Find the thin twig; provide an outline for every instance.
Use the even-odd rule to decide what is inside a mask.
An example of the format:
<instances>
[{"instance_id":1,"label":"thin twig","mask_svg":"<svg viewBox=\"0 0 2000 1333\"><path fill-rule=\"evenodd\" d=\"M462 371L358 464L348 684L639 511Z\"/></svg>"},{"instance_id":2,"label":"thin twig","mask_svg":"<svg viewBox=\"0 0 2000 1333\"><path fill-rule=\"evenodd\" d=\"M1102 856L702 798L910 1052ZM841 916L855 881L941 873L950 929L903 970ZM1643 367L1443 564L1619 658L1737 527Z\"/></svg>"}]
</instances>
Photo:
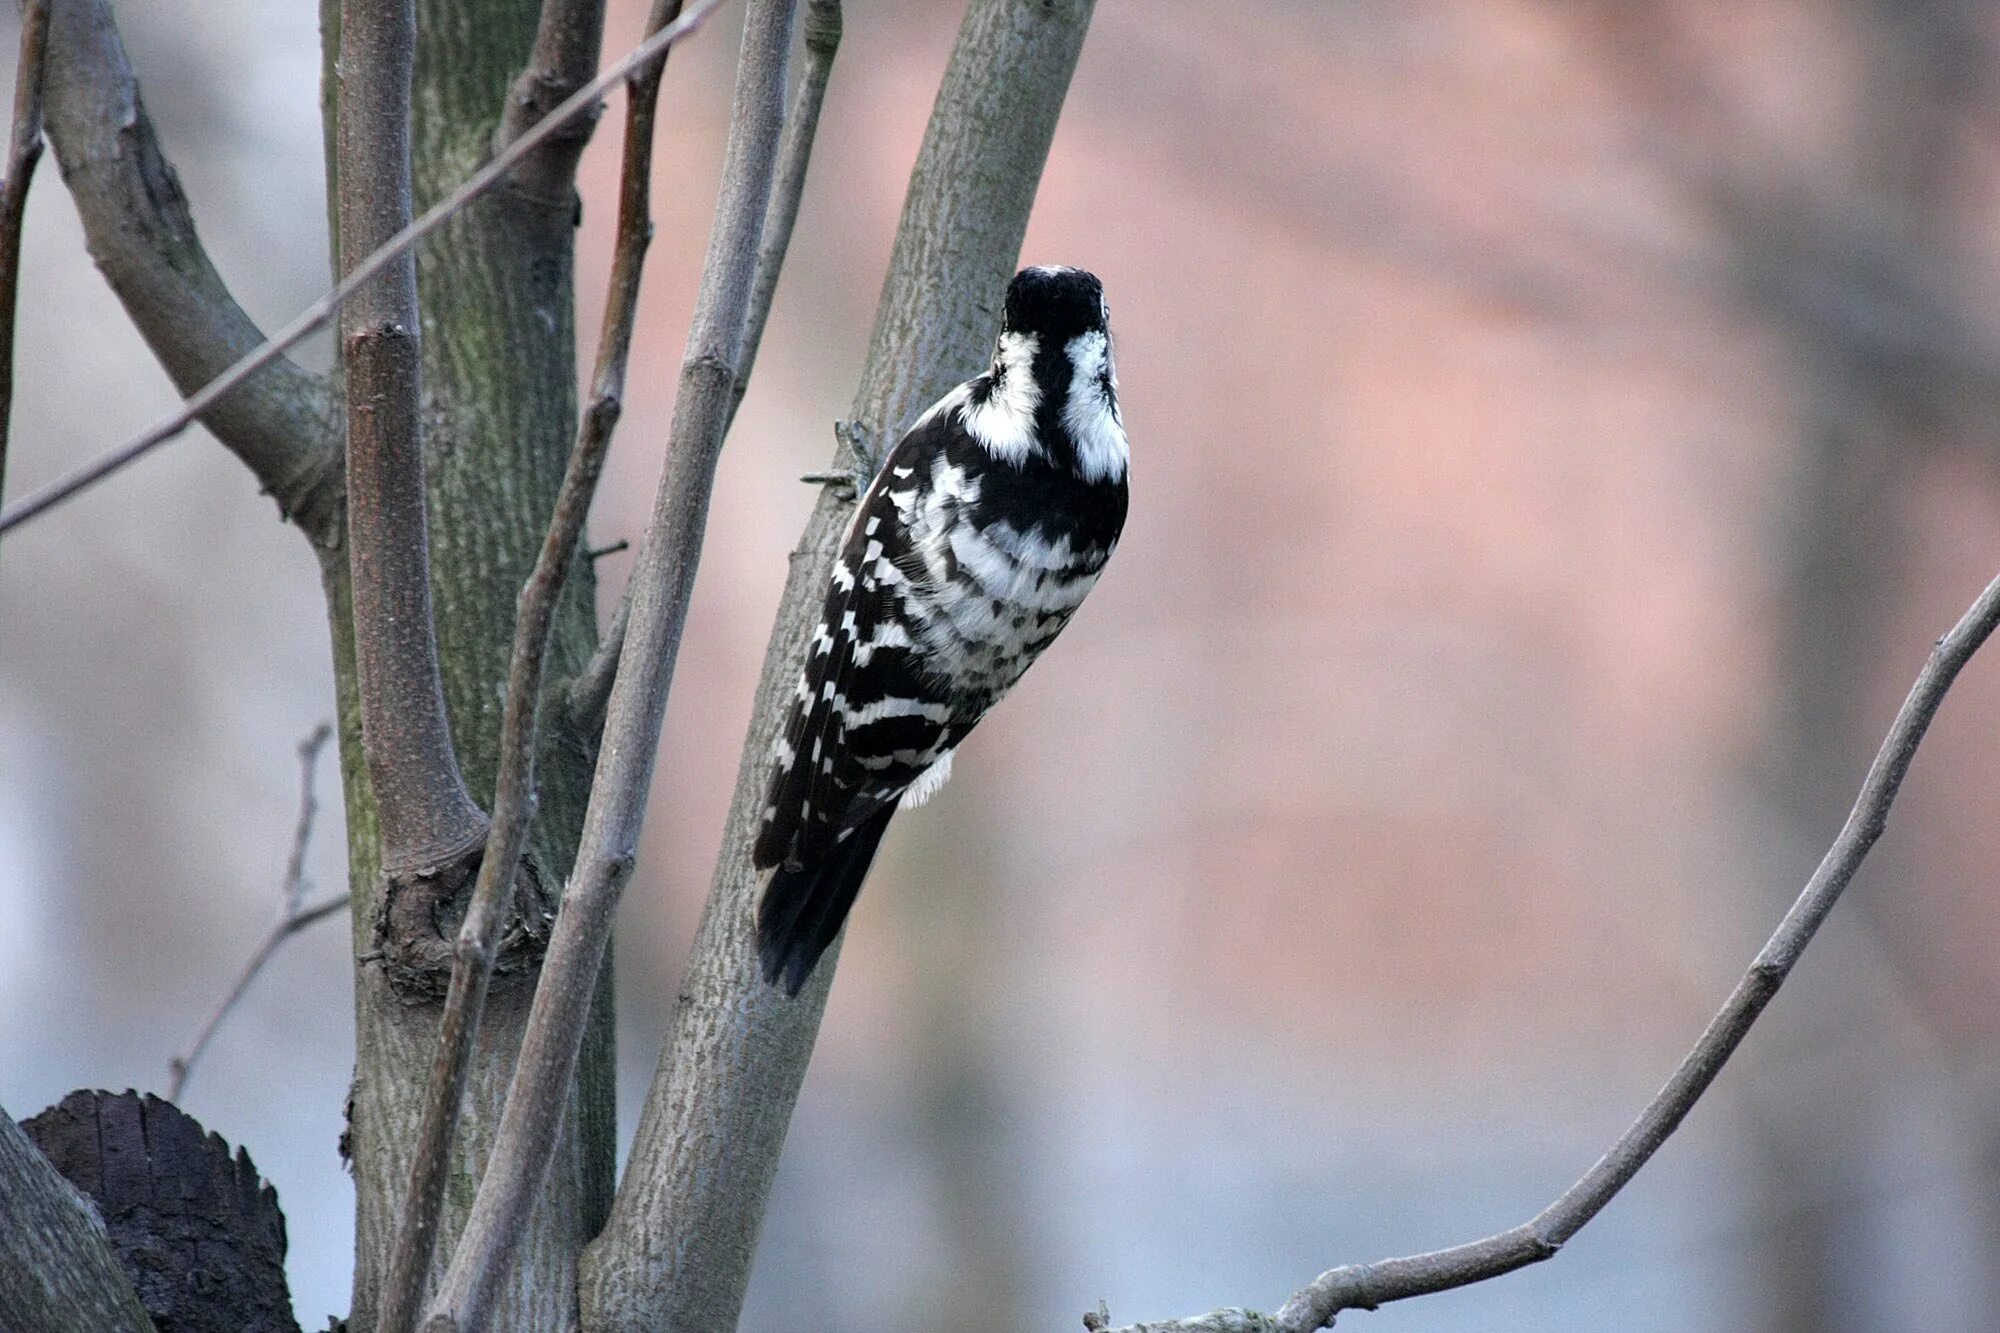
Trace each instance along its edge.
<instances>
[{"instance_id":1,"label":"thin twig","mask_svg":"<svg viewBox=\"0 0 2000 1333\"><path fill-rule=\"evenodd\" d=\"M421 402L418 298L414 257L404 253L355 294L341 313L341 355L347 403L348 556L364 750L380 823L382 865L393 877L459 863L485 841L489 823L466 787L446 715L432 607ZM416 45L414 12L407 0L344 0L341 11L335 146L338 166L338 238L343 269L407 228L411 210L411 95Z\"/></svg>"},{"instance_id":2,"label":"thin twig","mask_svg":"<svg viewBox=\"0 0 2000 1333\"><path fill-rule=\"evenodd\" d=\"M796 0L750 0L746 14L722 182L669 434L666 465L632 578L641 590L634 603L626 668L618 673L575 865L554 929L491 1157L454 1258L424 1326L427 1331L479 1329L542 1190L590 1011L618 897L630 872L654 766L664 710L700 548L780 138L788 56Z\"/></svg>"},{"instance_id":3,"label":"thin twig","mask_svg":"<svg viewBox=\"0 0 2000 1333\"><path fill-rule=\"evenodd\" d=\"M572 724L584 735L595 735L600 733L629 626L636 586L630 574L611 618L585 665L570 682L566 695L565 705Z\"/></svg>"},{"instance_id":4,"label":"thin twig","mask_svg":"<svg viewBox=\"0 0 2000 1333\"><path fill-rule=\"evenodd\" d=\"M661 61L630 80L616 248L591 394L537 561L519 596L500 743L492 829L458 939L438 1042L378 1322L379 1333L403 1333L414 1325L423 1299L470 1065L503 929L513 904L516 876L532 821L540 698L553 617L577 554L585 523L620 411L646 251L651 237L649 201L656 104L664 67ZM678 16L682 0L655 0L647 32L658 32Z\"/></svg>"},{"instance_id":5,"label":"thin twig","mask_svg":"<svg viewBox=\"0 0 2000 1333\"><path fill-rule=\"evenodd\" d=\"M1850 815L1804 889L1674 1074L1605 1155L1541 1213L1524 1224L1478 1241L1420 1255L1333 1268L1293 1295L1274 1317L1232 1308L1189 1319L1127 1326L1116 1333L1304 1333L1331 1326L1340 1310L1361 1309L1483 1281L1552 1257L1618 1193L1661 1147L1709 1087L1778 990L1880 836L1920 742L1960 670L2000 623L2000 578L1995 578L1948 634L1937 641L1872 762Z\"/></svg>"},{"instance_id":6,"label":"thin twig","mask_svg":"<svg viewBox=\"0 0 2000 1333\"><path fill-rule=\"evenodd\" d=\"M742 402L759 351L795 225L833 61L843 33L841 0L807 0L801 26L807 61L786 119L772 196L767 207L737 372L724 430L730 429ZM594 734L601 726L629 624L634 585L628 580L612 619L589 660L570 684L566 705L573 722L587 734Z\"/></svg>"},{"instance_id":7,"label":"thin twig","mask_svg":"<svg viewBox=\"0 0 2000 1333\"><path fill-rule=\"evenodd\" d=\"M308 907L303 900L311 887L304 874L304 864L318 807L314 789L318 756L332 734L331 726L321 724L299 744L300 797L292 844L281 885L279 915L244 966L230 991L214 1008L185 1049L170 1059L167 1101L179 1103L190 1072L219 1027L278 948L293 935L347 907L350 895L343 893Z\"/></svg>"},{"instance_id":8,"label":"thin twig","mask_svg":"<svg viewBox=\"0 0 2000 1333\"><path fill-rule=\"evenodd\" d=\"M565 697L565 707L572 724L584 735L595 735L600 732L628 630L636 586L629 573L627 581L611 618L584 666L570 682Z\"/></svg>"},{"instance_id":9,"label":"thin twig","mask_svg":"<svg viewBox=\"0 0 2000 1333\"><path fill-rule=\"evenodd\" d=\"M44 59L49 28L49 0L29 0L22 15L10 146L4 182L0 182L0 494L4 494L4 486L13 400L15 327L21 247L26 203L33 173L42 153L42 112Z\"/></svg>"},{"instance_id":10,"label":"thin twig","mask_svg":"<svg viewBox=\"0 0 2000 1333\"><path fill-rule=\"evenodd\" d=\"M698 26L718 7L722 0L695 0L675 23L638 45L493 157L460 186L361 261L337 285L271 337L188 397L179 409L77 471L33 493L0 512L0 535L62 502L182 432L217 403L325 323L363 285L469 205L506 180L511 170L538 146L576 118L591 111L606 91L645 65L662 57L668 48Z\"/></svg>"}]
</instances>

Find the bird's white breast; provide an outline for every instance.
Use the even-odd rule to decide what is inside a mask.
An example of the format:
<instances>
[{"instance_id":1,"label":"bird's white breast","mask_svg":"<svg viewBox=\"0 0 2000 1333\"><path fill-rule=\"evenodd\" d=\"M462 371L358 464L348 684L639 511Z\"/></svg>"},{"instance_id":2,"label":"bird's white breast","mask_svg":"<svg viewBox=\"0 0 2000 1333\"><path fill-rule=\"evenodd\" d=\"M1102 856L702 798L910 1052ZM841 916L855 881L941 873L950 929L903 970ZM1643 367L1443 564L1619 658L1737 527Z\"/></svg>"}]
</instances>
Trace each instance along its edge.
<instances>
[{"instance_id":1,"label":"bird's white breast","mask_svg":"<svg viewBox=\"0 0 2000 1333\"><path fill-rule=\"evenodd\" d=\"M932 464L931 485L920 502L912 493L903 512L923 571L900 587L913 642L921 649L926 668L951 682L954 692L996 698L1016 681L1038 650L1068 619L1095 582L1095 571L1080 573L1081 559L1065 538L1053 540L999 521L980 529L964 515L964 508L977 501L977 481L940 456Z\"/></svg>"}]
</instances>

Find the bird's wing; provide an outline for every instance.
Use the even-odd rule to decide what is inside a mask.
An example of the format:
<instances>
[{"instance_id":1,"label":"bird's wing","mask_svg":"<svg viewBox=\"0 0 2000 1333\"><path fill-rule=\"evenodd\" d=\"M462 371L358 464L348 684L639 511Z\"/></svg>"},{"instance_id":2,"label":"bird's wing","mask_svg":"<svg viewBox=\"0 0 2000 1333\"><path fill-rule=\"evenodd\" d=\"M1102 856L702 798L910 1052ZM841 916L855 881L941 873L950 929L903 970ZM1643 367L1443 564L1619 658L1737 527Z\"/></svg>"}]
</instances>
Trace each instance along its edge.
<instances>
[{"instance_id":1,"label":"bird's wing","mask_svg":"<svg viewBox=\"0 0 2000 1333\"><path fill-rule=\"evenodd\" d=\"M861 501L839 554L812 638L782 740L775 747L773 774L752 862L759 868L812 864L885 805L891 805L936 757L955 717L935 681L928 678L909 632L907 598L923 564L912 552L908 519L913 491L926 483L933 444L928 418L898 445Z\"/></svg>"}]
</instances>

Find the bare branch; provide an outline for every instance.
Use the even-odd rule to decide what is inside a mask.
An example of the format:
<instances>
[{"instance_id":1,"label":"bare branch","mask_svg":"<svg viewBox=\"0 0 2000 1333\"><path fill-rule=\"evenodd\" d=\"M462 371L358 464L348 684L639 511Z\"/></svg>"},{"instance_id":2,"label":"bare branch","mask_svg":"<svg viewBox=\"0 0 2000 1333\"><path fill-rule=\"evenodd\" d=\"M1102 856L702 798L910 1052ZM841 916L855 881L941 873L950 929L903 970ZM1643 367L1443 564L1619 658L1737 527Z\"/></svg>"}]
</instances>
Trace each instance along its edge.
<instances>
[{"instance_id":1,"label":"bare branch","mask_svg":"<svg viewBox=\"0 0 2000 1333\"><path fill-rule=\"evenodd\" d=\"M488 832L487 820L469 794L457 761L444 704L431 602L420 392L419 320L414 260L406 253L355 294L342 313L341 348L347 404L348 551L365 754L381 827L383 868L393 886L403 877L436 880L477 853ZM345 0L341 12L336 123L339 246L344 270L407 227L411 209L410 103L416 24L409 0ZM392 892L390 936L397 936Z\"/></svg>"},{"instance_id":2,"label":"bare branch","mask_svg":"<svg viewBox=\"0 0 2000 1333\"><path fill-rule=\"evenodd\" d=\"M515 166L575 118L589 113L608 89L635 71L661 58L666 50L707 18L722 0L695 0L676 22L632 50L495 155L460 186L354 266L335 287L263 343L256 345L190 395L180 408L87 465L0 511L0 535L56 506L183 432L197 419L212 425L213 411L330 318L357 291L462 210L508 179ZM50 131L60 157L66 157L55 109L54 83L50 89ZM53 0L62 9L81 3L102 4L104 0Z\"/></svg>"},{"instance_id":3,"label":"bare branch","mask_svg":"<svg viewBox=\"0 0 2000 1333\"><path fill-rule=\"evenodd\" d=\"M0 495L4 488L13 395L14 346L21 244L28 191L43 149L42 130L43 74L49 24L48 0L28 0L22 15L11 138L4 182L0 182Z\"/></svg>"},{"instance_id":4,"label":"bare branch","mask_svg":"<svg viewBox=\"0 0 2000 1333\"><path fill-rule=\"evenodd\" d=\"M767 209L735 384L724 429L727 433L742 402L755 363L797 217L826 88L843 29L840 0L807 0L802 25L807 61L786 120L772 197ZM630 618L633 585L628 581L612 620L587 663L570 684L566 705L572 721L584 734L595 735L601 727Z\"/></svg>"},{"instance_id":5,"label":"bare branch","mask_svg":"<svg viewBox=\"0 0 2000 1333\"><path fill-rule=\"evenodd\" d=\"M179 1103L190 1072L219 1027L265 965L288 938L348 906L350 895L343 893L308 907L303 900L310 886L304 875L304 864L318 807L314 790L318 756L333 732L329 725L321 724L297 746L300 766L300 797L292 844L281 885L279 916L244 966L231 989L209 1015L185 1049L170 1059L167 1102Z\"/></svg>"},{"instance_id":6,"label":"bare branch","mask_svg":"<svg viewBox=\"0 0 2000 1333\"><path fill-rule=\"evenodd\" d=\"M90 1329L94 1333L154 1333L155 1327L119 1264L96 1210L51 1165L13 1120L0 1109L0 1308L12 1329Z\"/></svg>"},{"instance_id":7,"label":"bare branch","mask_svg":"<svg viewBox=\"0 0 2000 1333\"><path fill-rule=\"evenodd\" d=\"M605 0L544 0L529 64L511 87L497 140L502 146L515 140L589 81L596 67L603 36ZM577 162L593 131L601 106L594 104L588 112L573 119L520 163L513 176L518 187L546 197L564 196L572 190Z\"/></svg>"},{"instance_id":8,"label":"bare branch","mask_svg":"<svg viewBox=\"0 0 2000 1333\"><path fill-rule=\"evenodd\" d=\"M795 0L752 0L746 15L720 193L666 449L666 466L632 579L640 591L632 607L633 669L619 674L576 862L548 952L490 1163L426 1329L468 1329L479 1326L496 1279L506 1268L523 1218L539 1196L620 894L630 874L694 575L724 424L778 148Z\"/></svg>"},{"instance_id":9,"label":"bare branch","mask_svg":"<svg viewBox=\"0 0 2000 1333\"><path fill-rule=\"evenodd\" d=\"M180 393L187 394L259 350L265 337L231 296L200 243L186 199L154 133L107 0L52 0L46 80L47 128L84 227L91 255ZM189 412L245 463L284 512L323 548L337 539L340 468L337 408L326 381L281 358L276 347L238 375L244 390L225 401L213 394ZM44 490L14 509L23 514L49 494ZM0 522L0 532L20 519L11 511Z\"/></svg>"},{"instance_id":10,"label":"bare branch","mask_svg":"<svg viewBox=\"0 0 2000 1333\"><path fill-rule=\"evenodd\" d=\"M571 569L621 407L646 249L652 236L649 203L655 113L664 63L642 70L630 80L616 249L592 389L543 547L519 598L500 744L492 829L458 942L439 1038L379 1321L379 1333L402 1333L416 1322L430 1269L456 1128L488 988L532 819L536 744L542 684L553 617ZM678 17L682 0L656 0L647 30L654 34Z\"/></svg>"},{"instance_id":11,"label":"bare branch","mask_svg":"<svg viewBox=\"0 0 2000 1333\"><path fill-rule=\"evenodd\" d=\"M665 705L698 557L777 155L795 0L751 0L747 10L722 184L667 445L667 463L633 577L640 590L632 613L629 668L619 674L575 865L551 940L496 1142L457 1253L424 1326L429 1331L478 1328L542 1186L589 1013L616 905L632 864L653 769Z\"/></svg>"},{"instance_id":12,"label":"bare branch","mask_svg":"<svg viewBox=\"0 0 2000 1333\"><path fill-rule=\"evenodd\" d=\"M749 311L728 418L732 425L754 368L798 214L826 90L844 28L841 0L807 0L802 25L806 63L787 115L778 171L764 226Z\"/></svg>"},{"instance_id":13,"label":"bare branch","mask_svg":"<svg viewBox=\"0 0 2000 1333\"><path fill-rule=\"evenodd\" d=\"M852 502L825 491L797 549L767 655L715 876L671 1029L607 1229L587 1248L578 1276L587 1325L608 1330L734 1327L791 1111L811 1054L833 967L823 963L796 1000L763 983L756 966L752 922L759 881L748 857L769 772L770 745L792 695L804 648ZM1089 0L974 0L967 12L911 181L848 437L882 441L980 365L998 322L998 301L1015 266L1039 178L1093 9ZM612 706L630 674L649 656L628 653ZM633 633L646 595L641 581Z\"/></svg>"},{"instance_id":14,"label":"bare branch","mask_svg":"<svg viewBox=\"0 0 2000 1333\"><path fill-rule=\"evenodd\" d=\"M1538 1216L1514 1229L1445 1250L1331 1269L1292 1296L1274 1317L1243 1310L1224 1310L1190 1319L1127 1326L1116 1333L1305 1333L1332 1325L1341 1310L1362 1309L1483 1281L1552 1257L1617 1194L1663 1145L1715 1079L1786 978L1880 836L1916 751L1958 673L2000 623L2000 578L1995 579L1949 632L1937 641L1873 760L1850 815L1804 889L1674 1074L1605 1155Z\"/></svg>"},{"instance_id":15,"label":"bare branch","mask_svg":"<svg viewBox=\"0 0 2000 1333\"><path fill-rule=\"evenodd\" d=\"M565 698L565 706L573 726L583 735L592 736L600 733L628 630L635 587L628 576L620 601L586 664L569 683Z\"/></svg>"}]
</instances>

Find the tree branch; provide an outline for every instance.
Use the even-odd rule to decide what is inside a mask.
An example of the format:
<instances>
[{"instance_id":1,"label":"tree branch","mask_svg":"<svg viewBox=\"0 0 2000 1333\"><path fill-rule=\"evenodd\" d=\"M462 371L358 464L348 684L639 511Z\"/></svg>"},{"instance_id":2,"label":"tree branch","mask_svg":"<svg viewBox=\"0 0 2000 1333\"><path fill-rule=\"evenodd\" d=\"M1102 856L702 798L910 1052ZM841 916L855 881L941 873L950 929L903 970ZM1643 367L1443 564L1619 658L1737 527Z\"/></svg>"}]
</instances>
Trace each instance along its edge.
<instances>
[{"instance_id":1,"label":"tree branch","mask_svg":"<svg viewBox=\"0 0 2000 1333\"><path fill-rule=\"evenodd\" d=\"M844 28L841 0L807 0L801 26L806 63L787 116L776 178L764 225L750 305L727 422L733 424L755 365L799 211L825 94Z\"/></svg>"},{"instance_id":2,"label":"tree branch","mask_svg":"<svg viewBox=\"0 0 2000 1333\"><path fill-rule=\"evenodd\" d=\"M539 703L553 617L571 569L621 407L646 250L652 233L649 205L655 114L664 62L635 73L629 84L616 248L589 404L584 412L547 536L518 603L502 729L492 830L460 934L437 1047L377 1332L402 1333L415 1323L426 1288L452 1155L453 1142L487 993L533 815ZM682 0L656 0L646 30L654 34L678 17Z\"/></svg>"},{"instance_id":3,"label":"tree branch","mask_svg":"<svg viewBox=\"0 0 2000 1333\"><path fill-rule=\"evenodd\" d=\"M222 433L213 423L234 409L233 397L312 332L323 326L355 293L460 212L506 180L521 161L576 117L587 114L608 89L636 70L662 57L667 48L698 26L719 6L721 0L695 0L675 23L632 50L502 150L452 192L354 266L338 284L263 343L255 344L204 384L198 375L187 382L201 384L178 409L84 466L0 511L0 536L56 506L176 437L198 419ZM51 84L49 129L60 160L67 162ZM103 0L53 0L62 10L78 4L103 5Z\"/></svg>"},{"instance_id":4,"label":"tree branch","mask_svg":"<svg viewBox=\"0 0 2000 1333\"><path fill-rule=\"evenodd\" d=\"M26 1329L89 1329L97 1333L155 1333L155 1327L119 1264L95 1209L49 1163L15 1122L0 1109L0 1306L11 1326Z\"/></svg>"},{"instance_id":5,"label":"tree branch","mask_svg":"<svg viewBox=\"0 0 2000 1333\"><path fill-rule=\"evenodd\" d=\"M795 0L751 0L746 19L721 190L667 446L667 464L633 578L638 584L631 629L635 669L619 673L577 859L549 947L495 1146L452 1265L424 1326L430 1331L479 1328L543 1182L590 1009L617 901L631 867L653 769L664 708L698 557L764 218L775 168Z\"/></svg>"},{"instance_id":6,"label":"tree branch","mask_svg":"<svg viewBox=\"0 0 2000 1333\"><path fill-rule=\"evenodd\" d=\"M303 900L310 886L304 875L304 863L318 806L314 789L318 755L332 734L332 727L323 723L297 746L300 766L300 797L292 845L281 886L281 902L279 916L249 959L229 992L210 1014L185 1050L170 1059L167 1102L178 1103L192 1068L219 1027L269 959L290 936L347 907L350 895L343 893L308 907Z\"/></svg>"},{"instance_id":7,"label":"tree branch","mask_svg":"<svg viewBox=\"0 0 2000 1333\"><path fill-rule=\"evenodd\" d=\"M20 256L26 202L33 174L42 152L44 62L49 24L48 0L27 0L22 16L10 147L4 182L0 182L0 495L4 490L14 379L14 352Z\"/></svg>"},{"instance_id":8,"label":"tree branch","mask_svg":"<svg viewBox=\"0 0 2000 1333\"><path fill-rule=\"evenodd\" d=\"M511 87L497 138L501 147L515 141L588 82L596 69L603 36L605 0L544 0L529 64ZM573 118L520 163L513 174L516 186L545 197L562 197L572 191L577 162L592 133L602 107L594 102L590 110Z\"/></svg>"},{"instance_id":9,"label":"tree branch","mask_svg":"<svg viewBox=\"0 0 2000 1333\"><path fill-rule=\"evenodd\" d=\"M107 0L50 0L49 52L45 70L47 129L96 263L180 393L189 393L263 345L266 339L233 298L198 240L189 206L148 117ZM273 354L258 363L241 392L224 401L213 397L192 413L243 461L280 506L322 549L337 542L341 464L336 405L326 381Z\"/></svg>"},{"instance_id":10,"label":"tree branch","mask_svg":"<svg viewBox=\"0 0 2000 1333\"><path fill-rule=\"evenodd\" d=\"M383 868L389 879L388 949L409 932L399 928L398 882L425 880L437 890L422 897L449 897L486 837L488 822L469 794L457 761L444 706L431 601L420 392L419 322L414 261L407 254L355 294L342 313L341 344L347 404L348 549L365 754L380 820ZM416 30L410 0L346 0L342 8L336 119L340 264L344 270L408 226L410 211L410 98ZM428 917L427 906L412 899L412 913Z\"/></svg>"},{"instance_id":11,"label":"tree branch","mask_svg":"<svg viewBox=\"0 0 2000 1333\"><path fill-rule=\"evenodd\" d=\"M1332 1325L1341 1310L1360 1309L1480 1282L1552 1257L1618 1193L1661 1147L1712 1083L1787 977L1886 826L1887 818L1920 743L1960 670L2000 624L2000 578L1995 579L1949 632L1937 641L1872 762L1850 815L1804 889L1674 1074L1604 1156L1535 1218L1507 1231L1446 1250L1331 1269L1292 1296L1274 1317L1234 1308L1188 1319L1127 1326L1116 1333L1305 1333Z\"/></svg>"},{"instance_id":12,"label":"tree branch","mask_svg":"<svg viewBox=\"0 0 2000 1333\"><path fill-rule=\"evenodd\" d=\"M807 0L802 26L807 57L805 69L788 112L772 196L767 209L736 377L724 429L726 435L742 402L757 357L797 217L831 67L841 39L843 22L840 0ZM611 621L587 663L569 685L566 705L573 724L586 735L596 735L601 729L630 618L634 586L629 580Z\"/></svg>"},{"instance_id":13,"label":"tree branch","mask_svg":"<svg viewBox=\"0 0 2000 1333\"><path fill-rule=\"evenodd\" d=\"M605 714L629 626L632 602L636 589L629 576L609 622L585 665L570 682L565 695L565 706L572 724L582 735L591 736L601 734Z\"/></svg>"},{"instance_id":14,"label":"tree branch","mask_svg":"<svg viewBox=\"0 0 2000 1333\"><path fill-rule=\"evenodd\" d=\"M771 740L780 726L850 505L828 489L820 500L794 558L763 671L716 872L670 1032L608 1227L586 1251L579 1276L587 1327L609 1330L734 1327L790 1113L811 1054L833 967L823 963L797 999L763 983L755 959L752 924L759 883L748 854L763 802ZM883 440L981 364L998 322L998 302L1016 263L1035 191L1093 8L1089 0L972 0L942 85L908 193L853 417L866 437ZM623 678L649 655L628 656ZM647 594L641 582L633 626Z\"/></svg>"}]
</instances>

